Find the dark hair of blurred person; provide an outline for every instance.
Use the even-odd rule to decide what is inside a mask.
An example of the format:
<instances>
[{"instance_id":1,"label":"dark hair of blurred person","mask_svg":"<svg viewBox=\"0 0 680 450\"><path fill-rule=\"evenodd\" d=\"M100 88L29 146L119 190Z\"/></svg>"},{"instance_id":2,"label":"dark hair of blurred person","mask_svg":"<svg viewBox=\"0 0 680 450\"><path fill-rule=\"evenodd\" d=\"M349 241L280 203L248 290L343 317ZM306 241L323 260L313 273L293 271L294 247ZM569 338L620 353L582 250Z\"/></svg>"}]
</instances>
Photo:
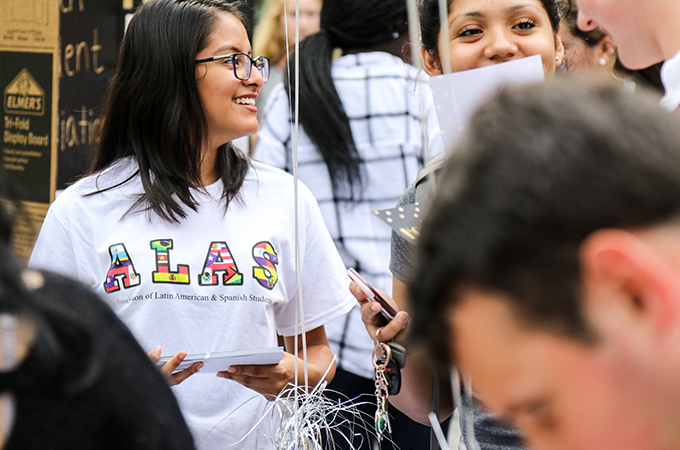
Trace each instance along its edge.
<instances>
[{"instance_id":1,"label":"dark hair of blurred person","mask_svg":"<svg viewBox=\"0 0 680 450\"><path fill-rule=\"evenodd\" d=\"M2 202L0 209L0 447L6 449L72 449L77 448L100 449L193 449L193 439L183 419L176 401L165 379L154 366L129 331L102 300L80 283L52 273L26 269L14 258L10 245L14 214L25 214L18 203Z\"/></svg>"},{"instance_id":2,"label":"dark hair of blurred person","mask_svg":"<svg viewBox=\"0 0 680 450\"><path fill-rule=\"evenodd\" d=\"M469 376L486 407L522 430L530 448L668 449L680 446L677 433L680 401L676 390L680 364L680 279L678 233L680 182L680 130L676 116L661 110L655 97L638 94L634 96L611 84L593 86L564 82L507 89L480 108L471 121L468 136L448 162L420 237L418 268L409 289L419 303L411 312L411 337L429 347L433 356L450 363L454 361L465 376Z\"/></svg>"}]
</instances>

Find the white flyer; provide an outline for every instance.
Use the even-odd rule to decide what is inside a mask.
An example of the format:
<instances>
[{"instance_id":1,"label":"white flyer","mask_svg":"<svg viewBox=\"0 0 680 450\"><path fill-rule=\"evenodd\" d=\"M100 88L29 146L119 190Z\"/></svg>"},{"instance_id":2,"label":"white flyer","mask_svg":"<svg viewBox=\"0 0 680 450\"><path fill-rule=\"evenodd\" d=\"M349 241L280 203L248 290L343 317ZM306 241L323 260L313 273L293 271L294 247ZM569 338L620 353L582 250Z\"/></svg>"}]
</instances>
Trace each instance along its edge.
<instances>
[{"instance_id":1,"label":"white flyer","mask_svg":"<svg viewBox=\"0 0 680 450\"><path fill-rule=\"evenodd\" d=\"M489 98L502 86L509 83L516 83L520 84L544 82L544 72L540 54L529 57L476 69L431 77L430 82L445 151L450 153L466 131L471 116L481 104Z\"/></svg>"}]
</instances>

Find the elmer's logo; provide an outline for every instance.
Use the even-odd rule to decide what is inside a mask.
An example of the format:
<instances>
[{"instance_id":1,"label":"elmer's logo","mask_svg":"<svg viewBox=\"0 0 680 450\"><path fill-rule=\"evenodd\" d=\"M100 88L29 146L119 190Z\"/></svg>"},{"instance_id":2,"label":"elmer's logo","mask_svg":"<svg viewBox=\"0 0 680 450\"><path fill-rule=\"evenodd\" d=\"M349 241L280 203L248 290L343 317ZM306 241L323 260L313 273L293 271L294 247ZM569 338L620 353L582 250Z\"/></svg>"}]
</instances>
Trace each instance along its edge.
<instances>
[{"instance_id":1,"label":"elmer's logo","mask_svg":"<svg viewBox=\"0 0 680 450\"><path fill-rule=\"evenodd\" d=\"M22 69L20 73L11 81L4 91L4 109L5 113L13 114L32 115L44 115L45 95L43 90L40 86L26 69Z\"/></svg>"}]
</instances>

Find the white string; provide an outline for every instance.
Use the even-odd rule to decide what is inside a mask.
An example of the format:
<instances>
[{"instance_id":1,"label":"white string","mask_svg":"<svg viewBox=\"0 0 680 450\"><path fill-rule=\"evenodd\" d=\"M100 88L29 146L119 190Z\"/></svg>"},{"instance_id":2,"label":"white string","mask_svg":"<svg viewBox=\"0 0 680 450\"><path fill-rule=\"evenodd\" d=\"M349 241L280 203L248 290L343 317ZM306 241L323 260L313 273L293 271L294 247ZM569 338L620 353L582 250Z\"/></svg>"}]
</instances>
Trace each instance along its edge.
<instances>
[{"instance_id":1,"label":"white string","mask_svg":"<svg viewBox=\"0 0 680 450\"><path fill-rule=\"evenodd\" d=\"M408 0L407 7L407 16L409 27L409 39L411 51L411 64L416 68L418 73L415 84L418 89L419 82L419 78L423 68L423 63L420 48L420 28L418 10L416 0ZM423 163L427 164L431 158L429 145L429 141L427 121L427 111L424 93L421 88L419 92L420 106L420 112L421 138L423 150Z\"/></svg>"},{"instance_id":2,"label":"white string","mask_svg":"<svg viewBox=\"0 0 680 450\"><path fill-rule=\"evenodd\" d=\"M294 186L294 212L295 216L294 221L295 257L295 266L296 280L299 284L299 279L297 276L299 270L298 247L299 249L298 221L297 210L298 212L297 197L297 144L293 126L292 123L290 132L293 137L293 142ZM286 0L283 0L284 30L286 61L285 65L286 77L289 81L288 86L288 98L291 99L290 68L290 48L288 22L288 9ZM294 338L294 354L296 363L294 370L294 381L296 386L298 377L298 317L296 308ZM293 116L293 108L289 101L289 115ZM295 431L295 435L298 436L297 425Z\"/></svg>"},{"instance_id":3,"label":"white string","mask_svg":"<svg viewBox=\"0 0 680 450\"><path fill-rule=\"evenodd\" d=\"M416 67L417 69L422 70L423 66L420 48L420 40L418 8L415 0L408 0L407 7L409 30L409 36L411 51L411 57L412 65Z\"/></svg>"},{"instance_id":4,"label":"white string","mask_svg":"<svg viewBox=\"0 0 680 450\"><path fill-rule=\"evenodd\" d=\"M439 52L442 71L445 75L451 73L450 45L450 34L449 29L447 0L439 0L439 15L440 23L439 46Z\"/></svg>"},{"instance_id":5,"label":"white string","mask_svg":"<svg viewBox=\"0 0 680 450\"><path fill-rule=\"evenodd\" d=\"M305 392L308 392L309 381L308 376L308 369L307 348L304 321L304 311L302 285L302 276L300 268L299 206L298 179L298 153L299 131L299 46L300 42L299 35L299 0L295 0L295 66L294 77L295 95L293 101L293 113L294 121L292 133L292 151L294 204L295 252L295 269L298 292L298 301L296 309L294 349L295 362L294 379L294 391L295 401L294 408L299 408L299 391L298 387L299 371L299 366L297 362L299 360L298 341L301 332L303 358ZM289 86L289 99L290 97L290 59L287 24L286 20L286 52ZM294 431L296 439L296 445L300 447L300 420L294 420ZM286 5L284 0L284 10L287 11ZM300 416L295 414L296 418Z\"/></svg>"},{"instance_id":6,"label":"white string","mask_svg":"<svg viewBox=\"0 0 680 450\"><path fill-rule=\"evenodd\" d=\"M465 423L467 435L467 440L469 445L468 450L480 450L480 447L475 435L474 426L474 419L472 410L466 415L466 419ZM465 380L464 387L465 391L464 395L468 396L471 405L473 400L472 393L472 383L469 377Z\"/></svg>"},{"instance_id":7,"label":"white string","mask_svg":"<svg viewBox=\"0 0 680 450\"><path fill-rule=\"evenodd\" d=\"M272 442L276 450L322 450L321 446L325 439L326 448L341 448L335 444L335 439L342 439L346 449L354 450L365 448L364 436L377 437L369 425L373 419L371 415L361 412L358 407L370 404L359 397L350 400L343 393L332 391L338 395L338 400L332 400L323 393L327 391L326 377L335 363L335 356L323 376L314 388L303 393L294 384L289 384L279 393L275 399L267 403L264 413L248 432L239 441L226 444L227 448L239 446L251 435L258 432L259 427L267 421L271 421L273 434L269 435L263 432L263 436ZM304 424L297 432L298 422ZM238 408L231 413L236 415ZM205 441L198 445L199 450ZM229 416L222 420L226 422ZM301 440L303 445L298 444ZM247 402L238 407L244 406Z\"/></svg>"},{"instance_id":8,"label":"white string","mask_svg":"<svg viewBox=\"0 0 680 450\"><path fill-rule=\"evenodd\" d=\"M284 20L284 34L285 44L286 62L285 66L286 70L287 79L290 80L290 45L288 37L288 28L287 11L287 7L286 0L283 0L284 14L284 18L287 20ZM289 84L288 97L290 99L290 82ZM289 111L292 116L292 108L289 104ZM291 126L291 135L292 133L292 124Z\"/></svg>"},{"instance_id":9,"label":"white string","mask_svg":"<svg viewBox=\"0 0 680 450\"><path fill-rule=\"evenodd\" d=\"M298 300L299 312L303 330L301 334L304 366L304 372L305 390L309 386L306 335L304 324L305 319L302 286L302 276L299 265L300 257L299 230L299 222L298 181L298 155L299 133L299 78L300 72L299 67L299 58L300 54L299 47L300 43L299 34L299 0L296 1L295 51L295 97L294 102L295 106L294 119L294 132L293 145L294 163L295 202L296 228L295 232L296 236L296 268L298 292Z\"/></svg>"},{"instance_id":10,"label":"white string","mask_svg":"<svg viewBox=\"0 0 680 450\"><path fill-rule=\"evenodd\" d=\"M445 436L442 429L437 416L434 412L430 412L428 415L429 420L431 424L433 431L441 449L442 450L451 450L448 444Z\"/></svg>"}]
</instances>

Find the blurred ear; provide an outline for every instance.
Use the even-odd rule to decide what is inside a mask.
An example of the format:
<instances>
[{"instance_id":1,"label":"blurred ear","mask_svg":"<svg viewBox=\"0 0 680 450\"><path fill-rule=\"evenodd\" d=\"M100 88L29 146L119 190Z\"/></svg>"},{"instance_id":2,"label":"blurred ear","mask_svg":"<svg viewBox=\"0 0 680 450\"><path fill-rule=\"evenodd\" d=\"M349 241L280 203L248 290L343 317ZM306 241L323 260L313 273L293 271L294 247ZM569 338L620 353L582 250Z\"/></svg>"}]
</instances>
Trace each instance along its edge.
<instances>
[{"instance_id":1,"label":"blurred ear","mask_svg":"<svg viewBox=\"0 0 680 450\"><path fill-rule=\"evenodd\" d=\"M584 312L597 331L624 332L633 333L637 330L651 333L652 339L666 333L677 322L680 299L680 277L665 255L661 253L658 236L655 231L633 233L621 230L605 229L591 234L582 244L580 254L581 271L584 290L583 294Z\"/></svg>"},{"instance_id":2,"label":"blurred ear","mask_svg":"<svg viewBox=\"0 0 680 450\"><path fill-rule=\"evenodd\" d=\"M423 67L426 73L430 76L442 75L441 65L438 57L431 55L425 48L421 46L421 54L423 61Z\"/></svg>"},{"instance_id":3,"label":"blurred ear","mask_svg":"<svg viewBox=\"0 0 680 450\"><path fill-rule=\"evenodd\" d=\"M599 44L598 42L597 49L598 53L596 58L602 58L606 63L605 65L609 63L614 54L616 47L612 40L610 36L605 36Z\"/></svg>"},{"instance_id":4,"label":"blurred ear","mask_svg":"<svg viewBox=\"0 0 680 450\"><path fill-rule=\"evenodd\" d=\"M561 37L561 24L555 36L555 42L556 62L556 66L558 67L562 64L565 55L565 51L563 43Z\"/></svg>"}]
</instances>

